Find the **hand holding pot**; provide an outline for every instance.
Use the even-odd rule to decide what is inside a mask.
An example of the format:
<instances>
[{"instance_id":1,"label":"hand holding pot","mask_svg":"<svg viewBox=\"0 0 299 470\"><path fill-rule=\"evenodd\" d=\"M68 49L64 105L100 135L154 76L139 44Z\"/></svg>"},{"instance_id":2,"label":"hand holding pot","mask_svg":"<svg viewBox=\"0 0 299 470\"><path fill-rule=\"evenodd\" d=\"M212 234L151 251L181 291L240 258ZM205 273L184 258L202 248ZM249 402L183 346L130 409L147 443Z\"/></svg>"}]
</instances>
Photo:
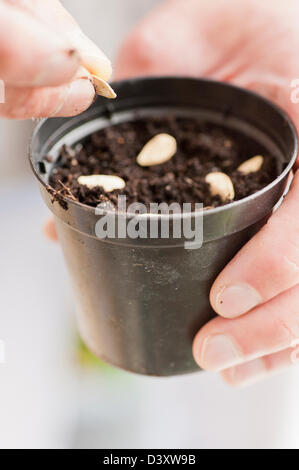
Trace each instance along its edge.
<instances>
[{"instance_id":1,"label":"hand holding pot","mask_svg":"<svg viewBox=\"0 0 299 470\"><path fill-rule=\"evenodd\" d=\"M91 73L99 76L105 80L109 80L111 73L111 66L109 61L97 46L85 36L73 19L62 6L58 0L43 0L42 2L18 0L14 1L6 0L0 4L0 62L1 96L5 90L5 102L0 104L0 116L13 119L21 119L54 116L71 116L86 110L94 100L95 92L91 78Z\"/></svg>"},{"instance_id":2,"label":"hand holding pot","mask_svg":"<svg viewBox=\"0 0 299 470\"><path fill-rule=\"evenodd\" d=\"M203 76L226 81L254 90L275 101L288 112L299 128L299 105L292 103L290 83L297 77L299 40L298 24L299 10L298 2L292 0L286 5L278 1L259 2L254 0L234 1L221 0L216 3L206 0L170 0L159 7L130 34L120 51L117 69L118 77L165 74ZM299 228L298 216L299 194L299 174L297 173L289 193L280 209L275 213L264 228L246 245L217 278L211 291L210 298L212 306L220 316L209 322L196 336L193 349L195 358L201 367L210 370L224 370L223 376L230 384L242 384L261 378L277 370L297 362L295 345L299 337Z\"/></svg>"},{"instance_id":3,"label":"hand holding pot","mask_svg":"<svg viewBox=\"0 0 299 470\"><path fill-rule=\"evenodd\" d=\"M299 35L297 25L299 7L295 0L289 0L287 8L276 1L259 2L255 0L234 1L220 0L215 4L206 0L170 0L159 7L131 33L120 52L117 69L118 78L140 75L178 75L205 76L220 80L230 81L238 85L253 89L278 103L289 113L298 127L299 123L299 107L292 103L290 83L297 75L297 52L299 48ZM222 371L223 376L230 384L245 384L296 362L296 343L299 337L298 318L299 296L299 230L298 215L299 193L299 175L297 174L292 184L291 190L280 209L275 213L264 228L246 245L217 278L211 291L211 304L220 317L215 318L199 331L194 341L194 357L201 367L210 370ZM55 238L55 232L51 224L46 228L49 234Z\"/></svg>"},{"instance_id":4,"label":"hand holding pot","mask_svg":"<svg viewBox=\"0 0 299 470\"><path fill-rule=\"evenodd\" d=\"M162 76L167 75L206 77L216 80L229 82L252 90L279 104L290 116L299 128L299 105L294 104L291 99L293 80L299 79L298 70L299 30L298 31L299 3L295 0L288 0L285 4L279 0L241 0L218 0L214 2L207 0L169 0L162 3L131 32L123 44L116 63L116 79L150 75Z\"/></svg>"},{"instance_id":5,"label":"hand holding pot","mask_svg":"<svg viewBox=\"0 0 299 470\"><path fill-rule=\"evenodd\" d=\"M210 370L223 370L222 375L230 384L241 384L264 377L287 366L298 363L299 353L298 343L299 333L299 229L298 213L299 191L299 171L297 171L291 189L280 208L276 211L260 232L245 245L234 259L229 263L216 280L211 290L210 299L213 308L220 316L210 321L196 336L193 346L194 357L201 367Z\"/></svg>"}]
</instances>

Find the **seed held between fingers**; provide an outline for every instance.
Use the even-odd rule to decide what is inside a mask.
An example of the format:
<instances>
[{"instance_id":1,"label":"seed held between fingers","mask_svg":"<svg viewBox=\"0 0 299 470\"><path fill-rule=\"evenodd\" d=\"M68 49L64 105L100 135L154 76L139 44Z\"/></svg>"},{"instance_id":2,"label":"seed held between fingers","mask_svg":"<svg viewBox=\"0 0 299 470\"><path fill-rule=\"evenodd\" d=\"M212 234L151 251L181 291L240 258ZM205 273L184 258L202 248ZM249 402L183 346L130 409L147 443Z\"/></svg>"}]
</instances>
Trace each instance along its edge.
<instances>
[{"instance_id":1,"label":"seed held between fingers","mask_svg":"<svg viewBox=\"0 0 299 470\"><path fill-rule=\"evenodd\" d=\"M210 185L210 191L212 196L219 196L223 202L230 201L234 199L235 195L234 187L232 182L229 176L224 173L220 172L213 172L206 175L205 181Z\"/></svg>"},{"instance_id":2,"label":"seed held between fingers","mask_svg":"<svg viewBox=\"0 0 299 470\"><path fill-rule=\"evenodd\" d=\"M91 175L87 176L81 176L77 179L78 183L88 187L90 190L98 186L102 187L106 192L111 192L117 189L123 189L126 185L125 181L121 178L117 176L111 175Z\"/></svg>"},{"instance_id":3,"label":"seed held between fingers","mask_svg":"<svg viewBox=\"0 0 299 470\"><path fill-rule=\"evenodd\" d=\"M115 99L117 95L116 94L110 85L105 81L99 77L95 75L92 75L92 78L95 89L97 94L101 96L103 96L109 99Z\"/></svg>"},{"instance_id":4,"label":"seed held between fingers","mask_svg":"<svg viewBox=\"0 0 299 470\"><path fill-rule=\"evenodd\" d=\"M257 155L253 157L242 163L237 169L240 172L245 175L252 173L258 172L261 168L263 164L264 160L264 157L260 155Z\"/></svg>"},{"instance_id":5,"label":"seed held between fingers","mask_svg":"<svg viewBox=\"0 0 299 470\"><path fill-rule=\"evenodd\" d=\"M160 133L155 136L147 142L140 152L137 157L137 162L139 165L144 167L157 165L165 163L173 157L177 151L177 144L176 139L172 136L168 134L164 133Z\"/></svg>"}]
</instances>

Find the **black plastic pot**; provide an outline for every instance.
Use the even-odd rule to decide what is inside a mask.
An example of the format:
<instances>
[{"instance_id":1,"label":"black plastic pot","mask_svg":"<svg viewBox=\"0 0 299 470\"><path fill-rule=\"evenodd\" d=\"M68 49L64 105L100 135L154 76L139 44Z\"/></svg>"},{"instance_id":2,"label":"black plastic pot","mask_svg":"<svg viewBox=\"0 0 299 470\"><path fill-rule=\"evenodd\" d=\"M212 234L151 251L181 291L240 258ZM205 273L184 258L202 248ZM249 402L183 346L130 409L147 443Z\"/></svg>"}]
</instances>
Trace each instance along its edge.
<instances>
[{"instance_id":1,"label":"black plastic pot","mask_svg":"<svg viewBox=\"0 0 299 470\"><path fill-rule=\"evenodd\" d=\"M255 94L226 84L205 80L185 78L145 78L113 83L119 98L112 102L99 98L89 110L77 117L45 120L39 123L34 133L30 148L30 156L33 169L39 181L43 197L55 217L58 233L72 280L78 307L79 328L87 344L97 356L118 367L141 374L164 376L187 373L199 370L193 359L191 348L194 334L215 315L209 304L209 291L214 280L221 270L236 253L264 224L284 192L288 175L297 155L297 139L295 129L286 114L271 103ZM281 174L275 181L254 195L219 208L197 213L192 216L203 220L203 246L196 249L185 249L183 236L179 239L98 239L95 229L99 217L92 208L67 199L67 211L58 202L54 201L48 186L48 179L53 163L41 162L45 154L52 154L55 160L63 143L73 144L97 129L125 120L130 120L139 115L165 114L170 113L200 116L206 120L239 130L251 136L276 155L281 165Z\"/></svg>"}]
</instances>

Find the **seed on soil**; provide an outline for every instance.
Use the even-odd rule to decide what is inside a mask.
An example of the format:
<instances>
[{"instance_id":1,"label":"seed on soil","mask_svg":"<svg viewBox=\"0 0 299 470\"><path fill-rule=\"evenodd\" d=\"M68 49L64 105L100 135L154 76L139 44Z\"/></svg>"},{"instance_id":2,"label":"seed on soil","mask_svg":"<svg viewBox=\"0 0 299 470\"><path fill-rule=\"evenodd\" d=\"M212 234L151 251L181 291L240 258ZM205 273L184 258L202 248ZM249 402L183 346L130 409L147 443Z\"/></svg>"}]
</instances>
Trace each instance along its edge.
<instances>
[{"instance_id":1,"label":"seed on soil","mask_svg":"<svg viewBox=\"0 0 299 470\"><path fill-rule=\"evenodd\" d=\"M115 99L117 95L116 94L110 85L105 81L99 77L95 75L92 75L93 83L97 94L101 96L103 96L110 99Z\"/></svg>"},{"instance_id":2,"label":"seed on soil","mask_svg":"<svg viewBox=\"0 0 299 470\"><path fill-rule=\"evenodd\" d=\"M125 181L121 178L117 176L111 175L91 175L87 176L80 176L78 179L78 183L88 187L90 189L92 189L99 186L103 188L107 192L111 192L117 189L123 189L126 185Z\"/></svg>"},{"instance_id":3,"label":"seed on soil","mask_svg":"<svg viewBox=\"0 0 299 470\"><path fill-rule=\"evenodd\" d=\"M137 162L139 165L144 167L158 165L165 163L173 157L177 151L177 144L176 139L172 136L166 133L158 134L148 141L137 156Z\"/></svg>"},{"instance_id":4,"label":"seed on soil","mask_svg":"<svg viewBox=\"0 0 299 470\"><path fill-rule=\"evenodd\" d=\"M69 197L69 191L61 186L60 180L69 188L77 201L95 207L104 200L109 200L117 209L117 192L125 193L128 205L137 201L144 204L149 212L151 203L191 202L192 211L196 209L196 203L202 202L204 206L220 207L230 201L222 201L218 195L212 196L210 187L205 180L207 174L214 172L223 172L231 178L235 192L234 200L239 200L253 194L274 180L278 174L277 158L258 142L236 130L232 132L218 125L203 123L201 118L177 117L170 112L170 116L142 117L136 115L132 121L112 122L112 125L101 129L82 140L78 148L74 145L75 155L66 147L59 152L60 157L50 164L45 161L47 173L50 172L49 184L58 195ZM176 138L177 144L177 153L167 162L160 165L142 167L137 164L136 157L147 142L156 135L165 133ZM115 175L123 179L126 184L124 189L106 193L100 185L91 190L77 183L80 175ZM257 155L264 155L264 164L259 172L244 175L236 170L247 159ZM78 161L78 165L72 166L72 157ZM68 174L74 176L70 180Z\"/></svg>"},{"instance_id":5,"label":"seed on soil","mask_svg":"<svg viewBox=\"0 0 299 470\"><path fill-rule=\"evenodd\" d=\"M263 164L264 160L264 157L260 155L257 155L247 160L240 165L237 170L243 174L246 175L252 173L258 172L261 168Z\"/></svg>"},{"instance_id":6,"label":"seed on soil","mask_svg":"<svg viewBox=\"0 0 299 470\"><path fill-rule=\"evenodd\" d=\"M219 196L223 202L234 199L235 195L234 187L232 182L229 176L224 173L220 172L213 172L206 175L205 182L208 183L210 187L210 191L212 196Z\"/></svg>"}]
</instances>

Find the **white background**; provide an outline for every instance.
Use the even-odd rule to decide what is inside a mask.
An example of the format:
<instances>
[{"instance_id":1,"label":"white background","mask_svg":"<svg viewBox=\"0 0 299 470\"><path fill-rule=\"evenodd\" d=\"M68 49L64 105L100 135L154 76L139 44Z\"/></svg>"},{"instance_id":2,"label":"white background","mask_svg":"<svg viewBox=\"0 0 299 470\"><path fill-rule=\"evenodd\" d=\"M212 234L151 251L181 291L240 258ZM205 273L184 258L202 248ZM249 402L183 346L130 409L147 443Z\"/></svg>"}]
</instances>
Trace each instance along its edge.
<instances>
[{"instance_id":1,"label":"white background","mask_svg":"<svg viewBox=\"0 0 299 470\"><path fill-rule=\"evenodd\" d=\"M153 447L209 448L218 447L299 447L298 370L294 369L248 389L236 390L228 388L216 375L203 373L179 378L157 379L134 376L120 371L80 368L76 359L72 298L60 249L49 242L41 235L41 226L48 213L40 197L37 185L30 172L26 153L33 122L10 122L2 120L0 124L1 155L0 160L0 289L1 293L0 314L0 339L5 341L6 363L0 365L0 447L96 447L100 448ZM139 0L69 0L64 2L79 21L86 32L113 58L122 37L141 15L158 0Z\"/></svg>"}]
</instances>

